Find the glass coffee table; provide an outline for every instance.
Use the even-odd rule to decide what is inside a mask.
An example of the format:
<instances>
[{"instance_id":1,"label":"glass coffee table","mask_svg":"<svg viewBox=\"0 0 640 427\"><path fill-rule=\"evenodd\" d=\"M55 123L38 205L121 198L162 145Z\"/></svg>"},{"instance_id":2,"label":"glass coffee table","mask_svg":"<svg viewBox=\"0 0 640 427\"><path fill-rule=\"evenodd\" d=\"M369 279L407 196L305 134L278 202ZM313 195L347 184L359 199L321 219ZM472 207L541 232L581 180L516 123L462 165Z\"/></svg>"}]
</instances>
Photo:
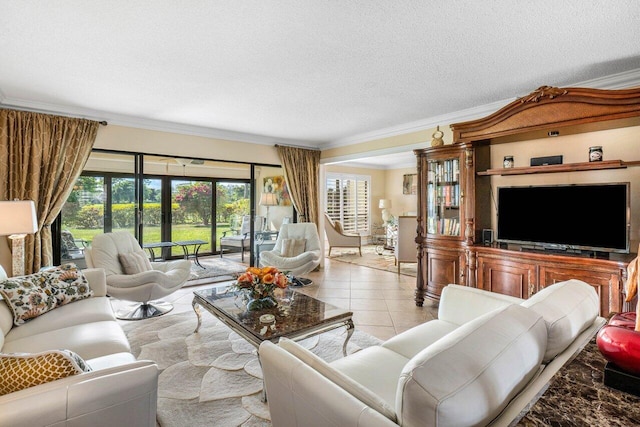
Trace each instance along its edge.
<instances>
[{"instance_id":1,"label":"glass coffee table","mask_svg":"<svg viewBox=\"0 0 640 427\"><path fill-rule=\"evenodd\" d=\"M342 327L346 327L347 333L343 346L343 355L347 355L347 344L354 331L354 325L352 319L353 313L349 311L324 302L292 289L277 289L275 295L279 305L273 308L251 311L247 310L241 295L236 292L228 292L228 286L219 286L202 290L195 291L192 305L198 320L197 326L194 332L198 332L202 322L200 306L204 308L257 348L263 341L268 340L277 343L282 336L294 340L300 340Z\"/></svg>"}]
</instances>

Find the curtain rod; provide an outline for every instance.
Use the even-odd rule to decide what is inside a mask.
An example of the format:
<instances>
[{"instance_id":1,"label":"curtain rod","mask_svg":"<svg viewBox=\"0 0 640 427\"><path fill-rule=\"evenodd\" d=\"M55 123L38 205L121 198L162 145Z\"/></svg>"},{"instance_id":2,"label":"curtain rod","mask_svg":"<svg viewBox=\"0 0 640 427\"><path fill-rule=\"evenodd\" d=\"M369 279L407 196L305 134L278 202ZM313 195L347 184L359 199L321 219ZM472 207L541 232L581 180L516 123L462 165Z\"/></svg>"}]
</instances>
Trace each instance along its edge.
<instances>
[{"instance_id":1,"label":"curtain rod","mask_svg":"<svg viewBox=\"0 0 640 427\"><path fill-rule=\"evenodd\" d=\"M314 151L321 151L321 149L320 148L312 147L301 146L297 145L287 144L276 144L273 146L278 147L280 146L285 147L290 147L297 148L306 149Z\"/></svg>"}]
</instances>

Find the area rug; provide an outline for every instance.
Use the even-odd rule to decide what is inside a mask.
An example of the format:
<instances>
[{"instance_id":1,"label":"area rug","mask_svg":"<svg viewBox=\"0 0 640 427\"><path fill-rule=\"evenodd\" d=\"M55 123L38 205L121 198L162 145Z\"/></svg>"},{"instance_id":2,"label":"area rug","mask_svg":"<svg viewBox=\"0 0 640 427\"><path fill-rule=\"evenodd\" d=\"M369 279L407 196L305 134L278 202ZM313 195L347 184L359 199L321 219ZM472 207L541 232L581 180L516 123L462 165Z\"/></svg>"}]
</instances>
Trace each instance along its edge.
<instances>
[{"instance_id":1,"label":"area rug","mask_svg":"<svg viewBox=\"0 0 640 427\"><path fill-rule=\"evenodd\" d=\"M235 261L223 258L211 257L212 258L200 259L199 261L205 269L192 262L191 271L191 275L186 285L198 285L208 283L212 283L234 279L235 275L244 272L246 269L246 265Z\"/></svg>"},{"instance_id":2,"label":"area rug","mask_svg":"<svg viewBox=\"0 0 640 427\"><path fill-rule=\"evenodd\" d=\"M193 333L197 323L195 312L187 312L166 315L158 318L126 323L123 326L136 358L156 361L160 370L158 396L158 424L162 427L178 427L204 425L231 427L271 426L268 404L261 402L262 384L262 373L254 347L206 311L202 315L202 326L197 334ZM302 341L302 345L327 361L331 361L341 357L346 332L343 327ZM369 346L381 344L380 340L356 329L348 344L348 354Z\"/></svg>"},{"instance_id":3,"label":"area rug","mask_svg":"<svg viewBox=\"0 0 640 427\"><path fill-rule=\"evenodd\" d=\"M359 265L375 269L397 273L397 265L395 265L395 257L393 251L389 250L384 250L381 255L377 254L375 245L362 246L362 256L360 256L357 249L349 248L332 248L330 258L328 255L328 248L325 255L331 260L336 261ZM417 262L415 263L401 263L400 274L417 277Z\"/></svg>"}]
</instances>

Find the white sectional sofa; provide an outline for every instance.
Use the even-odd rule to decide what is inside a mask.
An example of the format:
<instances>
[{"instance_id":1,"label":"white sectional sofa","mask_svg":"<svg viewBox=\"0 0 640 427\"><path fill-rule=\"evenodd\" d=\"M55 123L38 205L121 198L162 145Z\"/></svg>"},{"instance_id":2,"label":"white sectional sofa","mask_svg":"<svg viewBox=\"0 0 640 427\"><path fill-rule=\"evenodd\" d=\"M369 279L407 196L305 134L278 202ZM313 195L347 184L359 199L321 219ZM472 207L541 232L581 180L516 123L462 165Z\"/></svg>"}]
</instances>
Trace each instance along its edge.
<instances>
[{"instance_id":1,"label":"white sectional sofa","mask_svg":"<svg viewBox=\"0 0 640 427\"><path fill-rule=\"evenodd\" d=\"M106 282L104 269L82 270L94 295L55 308L16 327L13 312L4 301L0 301L0 352L4 354L11 353L37 353L58 349L72 350L84 360L91 370L6 394L0 396L0 426L75 426L156 426L158 366L152 361L137 361L131 352L127 338L114 316L110 302L106 294ZM0 281L7 278L0 267Z\"/></svg>"},{"instance_id":2,"label":"white sectional sofa","mask_svg":"<svg viewBox=\"0 0 640 427\"><path fill-rule=\"evenodd\" d=\"M273 427L306 426L367 426L507 426L540 394L551 378L576 352L582 348L606 321L598 315L598 297L592 286L574 279L549 286L527 300L515 298L457 285L449 285L443 290L437 319L417 326L390 339L379 346L372 346L328 364L291 340L281 340L277 345L265 340L259 350Z\"/></svg>"}]
</instances>

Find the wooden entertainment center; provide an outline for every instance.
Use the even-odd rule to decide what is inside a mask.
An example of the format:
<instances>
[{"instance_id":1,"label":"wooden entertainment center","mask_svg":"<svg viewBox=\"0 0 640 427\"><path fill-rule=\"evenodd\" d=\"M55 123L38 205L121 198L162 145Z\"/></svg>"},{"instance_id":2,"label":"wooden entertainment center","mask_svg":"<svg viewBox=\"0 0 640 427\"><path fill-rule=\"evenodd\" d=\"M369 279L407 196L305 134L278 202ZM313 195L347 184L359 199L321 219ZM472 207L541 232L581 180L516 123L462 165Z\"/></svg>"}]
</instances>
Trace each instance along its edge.
<instances>
[{"instance_id":1,"label":"wooden entertainment center","mask_svg":"<svg viewBox=\"0 0 640 427\"><path fill-rule=\"evenodd\" d=\"M568 173L627 168L640 165L640 161L615 160L507 168L491 168L491 148L497 144L529 141L558 135L569 135L640 125L640 88L620 90L603 90L583 88L562 88L543 86L485 118L451 125L453 132L453 144L416 150L418 179L418 215L417 219L418 271L415 304L422 307L425 298L438 300L443 286L454 283L525 298L554 283L573 278L582 280L594 286L600 298L601 315L630 310L631 304L624 303L624 286L627 264L636 256L634 247L629 254L612 253L607 257L587 257L558 253L528 252L517 246L493 243L486 245L482 243L482 230L491 229L492 177L499 176ZM640 184L632 181L632 187Z\"/></svg>"}]
</instances>

